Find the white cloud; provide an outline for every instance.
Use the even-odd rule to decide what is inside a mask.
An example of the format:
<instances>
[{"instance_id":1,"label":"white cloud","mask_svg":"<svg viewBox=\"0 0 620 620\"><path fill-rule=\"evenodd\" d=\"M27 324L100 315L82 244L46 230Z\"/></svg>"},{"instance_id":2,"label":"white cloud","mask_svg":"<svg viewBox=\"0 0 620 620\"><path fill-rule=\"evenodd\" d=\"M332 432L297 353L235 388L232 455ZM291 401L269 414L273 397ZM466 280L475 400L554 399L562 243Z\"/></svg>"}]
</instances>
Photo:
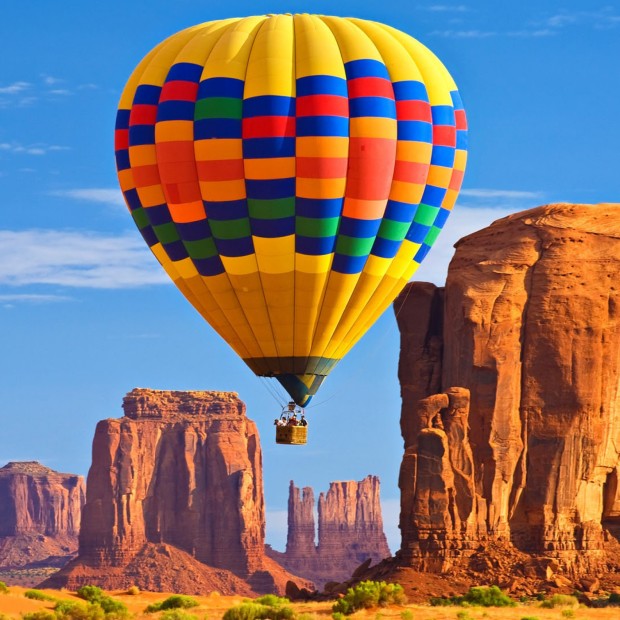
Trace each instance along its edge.
<instances>
[{"instance_id":1,"label":"white cloud","mask_svg":"<svg viewBox=\"0 0 620 620\"><path fill-rule=\"evenodd\" d=\"M37 156L43 156L50 152L70 150L70 147L55 145L49 145L40 143L29 145L24 145L16 142L10 143L0 143L0 151L11 152L9 153L25 154Z\"/></svg>"},{"instance_id":2,"label":"white cloud","mask_svg":"<svg viewBox=\"0 0 620 620\"><path fill-rule=\"evenodd\" d=\"M427 7L422 7L429 11L434 12L466 12L470 10L466 5L460 4L462 5L441 5L431 5Z\"/></svg>"},{"instance_id":3,"label":"white cloud","mask_svg":"<svg viewBox=\"0 0 620 620\"><path fill-rule=\"evenodd\" d=\"M125 202L120 189L95 188L82 188L78 189L62 190L51 192L51 195L70 198L72 199L105 204L122 207L125 207Z\"/></svg>"},{"instance_id":4,"label":"white cloud","mask_svg":"<svg viewBox=\"0 0 620 620\"><path fill-rule=\"evenodd\" d=\"M86 232L43 230L28 230L20 231L2 230L0 234L0 285L14 287L36 285L51 285L67 287L105 289L131 288L169 283L168 279L138 234L110 236Z\"/></svg>"},{"instance_id":5,"label":"white cloud","mask_svg":"<svg viewBox=\"0 0 620 620\"><path fill-rule=\"evenodd\" d=\"M63 82L64 80L55 77L50 75L44 74L41 75L41 76L45 85L51 86L59 84Z\"/></svg>"},{"instance_id":6,"label":"white cloud","mask_svg":"<svg viewBox=\"0 0 620 620\"><path fill-rule=\"evenodd\" d=\"M469 189L462 189L459 193L460 198L466 197L489 200L503 200L507 199L514 200L538 200L543 198L544 194L541 192L514 190L507 190L480 188L473 188Z\"/></svg>"},{"instance_id":7,"label":"white cloud","mask_svg":"<svg viewBox=\"0 0 620 620\"><path fill-rule=\"evenodd\" d=\"M486 31L474 29L468 30L436 30L429 33L429 36L437 36L447 38L468 38L472 39L487 38L497 36L499 32L491 31Z\"/></svg>"},{"instance_id":8,"label":"white cloud","mask_svg":"<svg viewBox=\"0 0 620 620\"><path fill-rule=\"evenodd\" d=\"M562 11L546 19L543 24L550 28L560 29L572 26L588 26L600 29L606 29L613 28L620 25L620 14L611 6L605 6L597 10L587 11L588 10L576 11Z\"/></svg>"},{"instance_id":9,"label":"white cloud","mask_svg":"<svg viewBox=\"0 0 620 620\"><path fill-rule=\"evenodd\" d=\"M18 81L4 87L0 87L0 94L9 95L16 95L20 94L29 89L31 85L29 82L22 81Z\"/></svg>"},{"instance_id":10,"label":"white cloud","mask_svg":"<svg viewBox=\"0 0 620 620\"><path fill-rule=\"evenodd\" d=\"M32 303L37 304L44 303L63 302L71 300L72 298L64 295L44 294L0 294L0 303L4 304L23 303Z\"/></svg>"}]
</instances>

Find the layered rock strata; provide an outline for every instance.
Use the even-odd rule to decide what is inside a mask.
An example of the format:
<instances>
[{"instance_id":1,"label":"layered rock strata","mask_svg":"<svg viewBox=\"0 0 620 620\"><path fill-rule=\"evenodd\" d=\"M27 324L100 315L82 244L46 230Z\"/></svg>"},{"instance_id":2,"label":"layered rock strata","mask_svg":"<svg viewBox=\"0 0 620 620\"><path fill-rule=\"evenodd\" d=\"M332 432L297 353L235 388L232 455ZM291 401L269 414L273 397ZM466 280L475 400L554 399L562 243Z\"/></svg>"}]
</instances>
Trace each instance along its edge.
<instances>
[{"instance_id":1,"label":"layered rock strata","mask_svg":"<svg viewBox=\"0 0 620 620\"><path fill-rule=\"evenodd\" d=\"M620 317L617 279L620 272L620 205L558 205L537 208L505 218L459 241L449 269L445 290L426 283L411 283L394 304L401 333L400 381L403 402L401 426L406 449L400 476L401 500L402 560L409 565L425 569L446 570L492 541L505 542L532 556L544 556L554 569L575 575L603 567L615 560L606 553L620 533L620 490L617 483L620 464Z\"/></svg>"},{"instance_id":2,"label":"layered rock strata","mask_svg":"<svg viewBox=\"0 0 620 620\"><path fill-rule=\"evenodd\" d=\"M306 486L301 492L291 480L289 491L287 544L285 553L268 550L269 554L289 570L310 580L320 587L331 581L347 581L359 565L367 561L376 563L390 555L383 527L380 499L380 482L377 476L368 476L361 481L332 482L327 493L320 493L318 501L318 544L315 544L316 532L314 514L315 505L313 489Z\"/></svg>"},{"instance_id":3,"label":"layered rock strata","mask_svg":"<svg viewBox=\"0 0 620 620\"><path fill-rule=\"evenodd\" d=\"M124 418L99 421L93 443L93 460L88 477L87 496L79 542L79 557L49 581L49 585L74 587L96 575L96 584L108 588L125 587L133 583L141 587L190 592L217 590L223 593L247 594L250 590L282 592L290 575L264 556L265 516L262 475L262 459L258 433L254 422L247 418L244 404L234 392L183 392L134 389L123 400ZM181 570L192 579L179 580Z\"/></svg>"},{"instance_id":4,"label":"layered rock strata","mask_svg":"<svg viewBox=\"0 0 620 620\"><path fill-rule=\"evenodd\" d=\"M85 499L85 485L82 476L57 472L36 462L11 462L0 469L0 569L18 569L30 567L34 564L57 566L64 564L77 551L82 507Z\"/></svg>"}]
</instances>

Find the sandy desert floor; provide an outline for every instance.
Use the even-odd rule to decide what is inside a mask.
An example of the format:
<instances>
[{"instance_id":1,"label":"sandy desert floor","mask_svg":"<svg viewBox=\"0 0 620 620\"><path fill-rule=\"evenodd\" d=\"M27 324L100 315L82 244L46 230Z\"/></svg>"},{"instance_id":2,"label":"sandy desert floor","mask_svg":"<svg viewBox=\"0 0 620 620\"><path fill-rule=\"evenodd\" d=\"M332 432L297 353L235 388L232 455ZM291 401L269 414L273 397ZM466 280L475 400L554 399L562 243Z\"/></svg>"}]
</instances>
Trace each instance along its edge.
<instances>
[{"instance_id":1,"label":"sandy desert floor","mask_svg":"<svg viewBox=\"0 0 620 620\"><path fill-rule=\"evenodd\" d=\"M413 604L402 606L395 606L356 613L350 617L354 620L401 620L404 612L409 611L411 620L545 620L574 618L574 620L620 620L620 608L594 609L583 607L574 610L558 609L544 609L534 605L519 605L513 608L468 608L456 607L440 608L422 605ZM26 588L12 586L7 594L0 594L0 614L12 619L19 619L21 614L44 609L52 609L55 602L31 600L24 596ZM227 609L242 602L242 597L212 595L194 597L199 602L199 606L186 611L201 620L219 620ZM159 614L145 614L144 609L154 602L165 599L170 594L143 592L132 596L121 592L109 592L110 595L126 604L129 610L136 618L158 620ZM291 604L297 613L304 613L316 615L318 620L327 620L331 618L331 602L312 602ZM44 590L43 592L59 600L79 600L74 593L66 591Z\"/></svg>"}]
</instances>

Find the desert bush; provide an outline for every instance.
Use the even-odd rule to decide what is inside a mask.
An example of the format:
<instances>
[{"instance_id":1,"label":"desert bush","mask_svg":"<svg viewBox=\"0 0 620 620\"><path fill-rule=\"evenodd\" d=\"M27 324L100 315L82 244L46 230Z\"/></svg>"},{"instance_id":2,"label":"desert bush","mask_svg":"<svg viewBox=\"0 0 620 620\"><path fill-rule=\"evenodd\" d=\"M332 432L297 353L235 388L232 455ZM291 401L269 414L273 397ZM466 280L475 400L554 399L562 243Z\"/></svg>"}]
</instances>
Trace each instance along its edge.
<instances>
[{"instance_id":1,"label":"desert bush","mask_svg":"<svg viewBox=\"0 0 620 620\"><path fill-rule=\"evenodd\" d=\"M494 607L516 606L515 602L497 586L479 586L470 588L468 592L462 597L462 603L466 603L473 606Z\"/></svg>"},{"instance_id":2,"label":"desert bush","mask_svg":"<svg viewBox=\"0 0 620 620\"><path fill-rule=\"evenodd\" d=\"M55 598L39 590L35 589L31 589L24 592L24 596L30 599L44 601L55 601Z\"/></svg>"},{"instance_id":3,"label":"desert bush","mask_svg":"<svg viewBox=\"0 0 620 620\"><path fill-rule=\"evenodd\" d=\"M390 604L401 604L406 602L406 598L402 587L398 584L389 584L385 582L367 581L363 581L357 585L348 589L344 597L336 602L331 609L335 612L339 612L345 615L349 615L360 609L370 609L381 606L386 606Z\"/></svg>"},{"instance_id":4,"label":"desert bush","mask_svg":"<svg viewBox=\"0 0 620 620\"><path fill-rule=\"evenodd\" d=\"M125 604L108 596L102 596L96 603L102 608L108 620L113 616L116 618L121 618L128 615L128 609Z\"/></svg>"},{"instance_id":5,"label":"desert bush","mask_svg":"<svg viewBox=\"0 0 620 620\"><path fill-rule=\"evenodd\" d=\"M57 616L51 611L47 610L38 610L36 611L22 614L21 616L22 620L57 620Z\"/></svg>"},{"instance_id":6,"label":"desert bush","mask_svg":"<svg viewBox=\"0 0 620 620\"><path fill-rule=\"evenodd\" d=\"M608 599L607 604L611 606L620 606L620 594L615 592L609 595Z\"/></svg>"},{"instance_id":7,"label":"desert bush","mask_svg":"<svg viewBox=\"0 0 620 620\"><path fill-rule=\"evenodd\" d=\"M96 602L100 600L104 595L102 589L96 586L92 585L86 585L79 588L76 593L78 597L91 602Z\"/></svg>"},{"instance_id":8,"label":"desert bush","mask_svg":"<svg viewBox=\"0 0 620 620\"><path fill-rule=\"evenodd\" d=\"M455 617L459 620L474 620L470 614L466 611L459 611Z\"/></svg>"},{"instance_id":9,"label":"desert bush","mask_svg":"<svg viewBox=\"0 0 620 620\"><path fill-rule=\"evenodd\" d=\"M562 610L561 614L563 618L574 618L575 616L575 611L572 609L566 609Z\"/></svg>"},{"instance_id":10,"label":"desert bush","mask_svg":"<svg viewBox=\"0 0 620 620\"><path fill-rule=\"evenodd\" d=\"M252 601L248 600L240 605L231 608L224 613L223 620L256 620L260 619L275 620L292 620L295 616L293 609L283 604L289 600L273 595L267 595ZM261 601L266 601L271 604L260 603Z\"/></svg>"},{"instance_id":11,"label":"desert bush","mask_svg":"<svg viewBox=\"0 0 620 620\"><path fill-rule=\"evenodd\" d=\"M319 616L315 614L305 612L295 616L295 620L319 620Z\"/></svg>"},{"instance_id":12,"label":"desert bush","mask_svg":"<svg viewBox=\"0 0 620 620\"><path fill-rule=\"evenodd\" d=\"M345 619L345 615L343 613L339 612L335 612L333 613L332 614L332 619L335 620L343 620Z\"/></svg>"},{"instance_id":13,"label":"desert bush","mask_svg":"<svg viewBox=\"0 0 620 620\"><path fill-rule=\"evenodd\" d=\"M400 616L401 620L413 620L413 616L414 618L412 611L408 610L404 610L406 611L401 612Z\"/></svg>"},{"instance_id":14,"label":"desert bush","mask_svg":"<svg viewBox=\"0 0 620 620\"><path fill-rule=\"evenodd\" d=\"M541 603L541 607L546 608L569 607L578 607L579 603L578 599L575 596L562 594L554 594L552 597L546 600Z\"/></svg>"},{"instance_id":15,"label":"desert bush","mask_svg":"<svg viewBox=\"0 0 620 620\"><path fill-rule=\"evenodd\" d=\"M197 620L197 616L193 614L190 614L180 609L173 609L164 612L160 617L160 620Z\"/></svg>"},{"instance_id":16,"label":"desert bush","mask_svg":"<svg viewBox=\"0 0 620 620\"><path fill-rule=\"evenodd\" d=\"M69 601L59 601L54 608L57 620L104 620L106 616L104 611L99 604L93 603L86 605L77 602Z\"/></svg>"},{"instance_id":17,"label":"desert bush","mask_svg":"<svg viewBox=\"0 0 620 620\"><path fill-rule=\"evenodd\" d=\"M174 609L185 609L198 606L199 603L192 597L184 595L173 595L164 600L150 605L145 610L146 613L151 613L159 611Z\"/></svg>"},{"instance_id":18,"label":"desert bush","mask_svg":"<svg viewBox=\"0 0 620 620\"><path fill-rule=\"evenodd\" d=\"M539 618L535 616L524 616L526 617L522 617L521 620L539 620Z\"/></svg>"},{"instance_id":19,"label":"desert bush","mask_svg":"<svg viewBox=\"0 0 620 620\"><path fill-rule=\"evenodd\" d=\"M0 593L4 594L9 592L9 590L5 582L1 581L0 582Z\"/></svg>"},{"instance_id":20,"label":"desert bush","mask_svg":"<svg viewBox=\"0 0 620 620\"><path fill-rule=\"evenodd\" d=\"M515 602L497 586L479 586L470 588L468 592L463 596L443 597L431 597L430 602L431 606L446 606L451 605L470 606L497 607L516 606Z\"/></svg>"},{"instance_id":21,"label":"desert bush","mask_svg":"<svg viewBox=\"0 0 620 620\"><path fill-rule=\"evenodd\" d=\"M290 604L290 600L285 597L280 597L274 594L267 594L257 598L253 602L270 607L277 607Z\"/></svg>"},{"instance_id":22,"label":"desert bush","mask_svg":"<svg viewBox=\"0 0 620 620\"><path fill-rule=\"evenodd\" d=\"M139 595L140 593L141 592L139 587L135 585L131 585L126 592L127 595L131 595L136 596L134 595Z\"/></svg>"}]
</instances>

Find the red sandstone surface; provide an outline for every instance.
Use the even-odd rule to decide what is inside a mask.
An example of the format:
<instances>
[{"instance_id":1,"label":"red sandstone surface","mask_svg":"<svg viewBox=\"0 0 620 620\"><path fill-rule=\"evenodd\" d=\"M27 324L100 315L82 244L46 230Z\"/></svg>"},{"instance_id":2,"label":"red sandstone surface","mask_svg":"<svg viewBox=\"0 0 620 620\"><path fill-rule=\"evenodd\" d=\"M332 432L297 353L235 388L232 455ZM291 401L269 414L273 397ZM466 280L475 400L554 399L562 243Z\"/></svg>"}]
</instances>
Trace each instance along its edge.
<instances>
[{"instance_id":1,"label":"red sandstone surface","mask_svg":"<svg viewBox=\"0 0 620 620\"><path fill-rule=\"evenodd\" d=\"M124 418L101 421L97 426L93 443L93 461L88 475L87 498L83 513L78 558L46 582L46 586L75 588L85 583L93 583L107 589L123 588L134 584L144 589L194 593L216 590L223 594L248 594L252 592L284 592L286 582L294 577L264 555L265 514L262 475L262 455L256 426L246 415L244 404L234 392L183 392L134 389L123 400ZM301 579L295 579L301 587L309 585Z\"/></svg>"},{"instance_id":2,"label":"red sandstone surface","mask_svg":"<svg viewBox=\"0 0 620 620\"><path fill-rule=\"evenodd\" d=\"M314 495L312 488L306 486L302 491L291 482L289 491L288 512L288 530L286 552L282 553L268 549L268 553L287 569L314 582L317 587L322 587L328 582L340 582L348 580L357 567L368 560L374 564L391 555L384 535L380 499L380 482L377 476L368 476L361 481L332 482L327 493L320 493L318 503L318 544L315 544Z\"/></svg>"},{"instance_id":3,"label":"red sandstone surface","mask_svg":"<svg viewBox=\"0 0 620 620\"><path fill-rule=\"evenodd\" d=\"M36 462L11 462L0 469L0 568L6 570L27 568L33 565L62 566L77 551L81 512L85 497L85 486L82 476L57 472Z\"/></svg>"},{"instance_id":4,"label":"red sandstone surface","mask_svg":"<svg viewBox=\"0 0 620 620\"><path fill-rule=\"evenodd\" d=\"M537 208L505 218L459 241L449 269L445 290L426 283L410 283L394 304L402 339L399 372L403 400L401 426L406 449L400 474L402 546L398 561L403 566L454 575L492 575L517 591L523 578L569 588L586 578L617 570L620 529L620 490L617 482L620 464L620 316L618 288L620 269L620 205L558 205Z\"/></svg>"}]
</instances>

